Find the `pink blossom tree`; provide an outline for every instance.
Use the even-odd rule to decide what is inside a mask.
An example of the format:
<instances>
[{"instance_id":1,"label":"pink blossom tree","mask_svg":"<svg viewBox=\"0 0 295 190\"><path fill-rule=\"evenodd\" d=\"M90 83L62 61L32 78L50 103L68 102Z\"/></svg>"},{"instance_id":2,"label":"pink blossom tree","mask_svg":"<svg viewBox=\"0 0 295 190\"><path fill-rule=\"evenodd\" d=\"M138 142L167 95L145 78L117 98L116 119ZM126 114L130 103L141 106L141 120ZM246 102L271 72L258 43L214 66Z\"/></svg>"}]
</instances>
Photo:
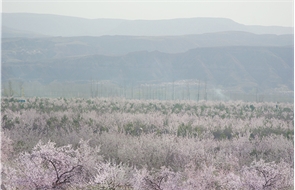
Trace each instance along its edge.
<instances>
[{"instance_id":1,"label":"pink blossom tree","mask_svg":"<svg viewBox=\"0 0 295 190\"><path fill-rule=\"evenodd\" d=\"M263 159L259 161L255 161L249 166L244 166L242 170L242 174L241 174L243 186L247 189L263 190L274 189L283 189L290 188L294 185L292 179L294 178L293 174L293 170L287 163L283 162L283 161L277 164L274 162L270 162L266 163Z\"/></svg>"},{"instance_id":2,"label":"pink blossom tree","mask_svg":"<svg viewBox=\"0 0 295 190\"><path fill-rule=\"evenodd\" d=\"M97 149L85 148L89 147L85 141L80 142L81 149L73 149L71 145L59 147L56 147L54 142L49 142L45 144L40 141L32 150L29 154L29 152L20 153L18 157L11 166L5 166L4 172L5 176L4 185L9 189L63 189L70 186L81 187L91 183L94 174L90 166L101 157L94 158L93 156L97 153Z\"/></svg>"}]
</instances>

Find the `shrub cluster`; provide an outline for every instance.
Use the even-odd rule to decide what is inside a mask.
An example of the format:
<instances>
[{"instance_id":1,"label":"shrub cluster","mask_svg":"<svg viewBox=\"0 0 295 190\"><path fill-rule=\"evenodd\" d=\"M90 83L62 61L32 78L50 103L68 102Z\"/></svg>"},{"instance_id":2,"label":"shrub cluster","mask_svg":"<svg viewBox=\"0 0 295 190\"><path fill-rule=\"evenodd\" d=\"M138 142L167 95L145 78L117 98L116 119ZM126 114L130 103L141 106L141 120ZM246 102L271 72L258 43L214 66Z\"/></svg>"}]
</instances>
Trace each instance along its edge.
<instances>
[{"instance_id":1,"label":"shrub cluster","mask_svg":"<svg viewBox=\"0 0 295 190\"><path fill-rule=\"evenodd\" d=\"M85 189L280 189L293 187L294 149L294 116L293 104L272 103L226 102L163 101L153 100L100 99L30 98L24 102L11 98L3 98L1 103L2 123L2 139L3 185L9 189L66 189L70 188Z\"/></svg>"}]
</instances>

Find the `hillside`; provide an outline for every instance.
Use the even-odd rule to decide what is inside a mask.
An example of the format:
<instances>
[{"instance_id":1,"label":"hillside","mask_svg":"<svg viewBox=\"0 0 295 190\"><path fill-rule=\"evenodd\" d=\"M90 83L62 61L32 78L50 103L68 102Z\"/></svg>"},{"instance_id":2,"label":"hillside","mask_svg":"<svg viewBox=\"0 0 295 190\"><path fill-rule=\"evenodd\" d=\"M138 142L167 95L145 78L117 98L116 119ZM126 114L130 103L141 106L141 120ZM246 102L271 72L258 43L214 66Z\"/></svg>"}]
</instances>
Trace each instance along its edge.
<instances>
[{"instance_id":1,"label":"hillside","mask_svg":"<svg viewBox=\"0 0 295 190\"><path fill-rule=\"evenodd\" d=\"M227 31L241 31L259 34L275 34L279 35L284 34L293 34L293 27L265 26L256 26L244 25L225 18L208 18L204 17L196 18L185 18L161 20L134 20L112 19L87 19L74 17L55 15L25 13L2 13L2 26L8 27L12 29L19 30L52 36L61 36L65 37L74 36L92 36L115 35L142 36L167 36L178 35L199 34L220 32Z\"/></svg>"},{"instance_id":2,"label":"hillside","mask_svg":"<svg viewBox=\"0 0 295 190\"><path fill-rule=\"evenodd\" d=\"M252 90L258 87L262 90L266 90L278 88L284 86L293 91L294 81L294 68L293 47L253 47L237 46L235 47L208 47L192 49L183 53L172 54L156 51L150 52L146 51L134 52L119 56L93 55L64 58L47 59L42 61L20 61L3 63L2 68L2 80L6 81L13 78L18 78L24 81L38 81L44 84L48 84L55 81L61 82L74 81L81 81L88 82L92 80L100 81L107 80L120 85L129 84L133 85L152 82L157 83L184 80L196 80L207 81L208 84L215 86L220 86L226 89L240 90L247 92Z\"/></svg>"},{"instance_id":3,"label":"hillside","mask_svg":"<svg viewBox=\"0 0 295 190\"><path fill-rule=\"evenodd\" d=\"M14 29L4 26L2 26L2 39L9 38L39 38L50 37L45 35L35 33L35 32L30 31L26 31Z\"/></svg>"},{"instance_id":4,"label":"hillside","mask_svg":"<svg viewBox=\"0 0 295 190\"><path fill-rule=\"evenodd\" d=\"M185 52L191 49L202 47L240 46L293 46L293 35L270 35L272 34L259 35L251 33L241 32L230 32L211 33L195 35L173 36L150 37L122 36L111 36L91 37L87 36L83 37L65 37L35 38L2 38L2 62L19 61L34 61L47 59L68 57L86 55L100 54L105 55L123 55L131 52L140 51L158 51L168 53L178 53Z\"/></svg>"},{"instance_id":5,"label":"hillside","mask_svg":"<svg viewBox=\"0 0 295 190\"><path fill-rule=\"evenodd\" d=\"M14 82L13 89L24 83L28 86L34 86L38 84L40 88L52 84L83 84L85 89L89 89L88 85L94 81L98 83L103 81L120 86L133 86L147 84L159 85L177 83L184 85L188 81L195 84L199 84L213 88L217 87L221 89L239 92L266 92L282 91L290 93L294 88L294 39L293 28L289 27L263 26L249 26L237 23L232 20L223 18L186 18L162 20L133 20L111 19L87 19L55 15L20 13L9 14L3 13L2 18L2 70L1 77L3 86L7 89L10 81ZM21 86L17 91L21 94Z\"/></svg>"}]
</instances>

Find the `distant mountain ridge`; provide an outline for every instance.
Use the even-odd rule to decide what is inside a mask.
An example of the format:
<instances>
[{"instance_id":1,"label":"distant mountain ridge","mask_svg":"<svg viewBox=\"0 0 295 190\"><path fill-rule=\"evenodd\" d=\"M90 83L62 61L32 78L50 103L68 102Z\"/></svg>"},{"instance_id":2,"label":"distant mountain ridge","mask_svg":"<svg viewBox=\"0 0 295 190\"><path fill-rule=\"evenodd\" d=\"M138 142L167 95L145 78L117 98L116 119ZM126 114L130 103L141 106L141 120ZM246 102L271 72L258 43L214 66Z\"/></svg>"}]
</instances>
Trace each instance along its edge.
<instances>
[{"instance_id":1,"label":"distant mountain ridge","mask_svg":"<svg viewBox=\"0 0 295 190\"><path fill-rule=\"evenodd\" d=\"M87 19L54 15L30 14L26 13L12 14L2 13L2 42L1 46L2 66L1 75L2 85L7 87L10 81L21 84L29 84L36 81L42 88L51 84L82 84L87 87L94 81L107 82L121 86L129 85L152 84L152 85L171 84L177 81L184 84L188 81L200 82L214 88L240 92L261 92L274 92L282 90L286 92L294 91L294 40L293 27L283 27L249 26L237 23L229 19L219 18L199 18L160 20L156 21L142 20L98 19Z\"/></svg>"},{"instance_id":2,"label":"distant mountain ridge","mask_svg":"<svg viewBox=\"0 0 295 190\"><path fill-rule=\"evenodd\" d=\"M144 51L157 51L167 53L178 53L185 52L191 49L202 47L242 46L294 46L293 41L293 35L260 35L243 32L221 32L217 33L213 33L194 35L174 36L148 37L126 36L112 36L90 37L67 37L31 38L2 38L2 62L25 61L41 61L45 59L62 58L66 57L92 55L94 54L109 55L124 55L131 52Z\"/></svg>"},{"instance_id":3,"label":"distant mountain ridge","mask_svg":"<svg viewBox=\"0 0 295 190\"><path fill-rule=\"evenodd\" d=\"M115 35L142 36L173 36L178 35L199 34L220 32L229 31L241 31L259 34L275 34L279 35L284 34L294 34L293 27L267 26L253 26L240 24L229 19L223 18L185 18L161 20L134 20L112 19L87 19L74 17L42 14L22 13L2 13L2 26L17 30L30 31L39 34L51 36L61 36L65 37L74 36L92 36Z\"/></svg>"},{"instance_id":4,"label":"distant mountain ridge","mask_svg":"<svg viewBox=\"0 0 295 190\"><path fill-rule=\"evenodd\" d=\"M31 31L27 31L14 29L4 26L2 26L2 39L5 38L39 38L50 37L45 35L35 33Z\"/></svg>"},{"instance_id":5,"label":"distant mountain ridge","mask_svg":"<svg viewBox=\"0 0 295 190\"><path fill-rule=\"evenodd\" d=\"M210 84L216 86L221 86L225 89L232 89L247 92L259 87L259 89L266 90L278 88L284 86L291 90L294 90L294 64L293 47L254 47L237 46L233 47L208 47L192 49L183 53L172 54L156 51L150 52L146 51L134 52L119 56L94 55L66 58L50 59L41 61L24 61L3 63L2 68L2 80L6 81L10 78L18 78L24 81L37 81L47 84L56 81L60 82L75 81L84 81L97 80L95 81L107 80L120 85L127 84L133 84L148 83L155 80L157 83L166 82L170 82L180 80L197 80L206 81Z\"/></svg>"}]
</instances>

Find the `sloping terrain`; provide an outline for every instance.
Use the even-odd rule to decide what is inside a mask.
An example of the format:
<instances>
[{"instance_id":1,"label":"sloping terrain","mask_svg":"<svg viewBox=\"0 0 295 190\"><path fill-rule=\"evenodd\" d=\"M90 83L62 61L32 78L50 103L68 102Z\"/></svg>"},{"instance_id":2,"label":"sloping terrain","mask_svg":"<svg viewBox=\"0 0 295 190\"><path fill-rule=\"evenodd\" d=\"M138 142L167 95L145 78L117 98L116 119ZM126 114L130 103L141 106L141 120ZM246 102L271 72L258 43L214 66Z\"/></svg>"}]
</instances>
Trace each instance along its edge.
<instances>
[{"instance_id":1,"label":"sloping terrain","mask_svg":"<svg viewBox=\"0 0 295 190\"><path fill-rule=\"evenodd\" d=\"M279 27L246 26L225 18L200 18L178 19L151 21L145 20L95 19L87 19L53 15L25 14L2 14L2 70L1 77L3 86L7 89L11 80L19 84L32 82L44 85L55 83L81 83L88 84L92 81L107 81L120 86L125 85L172 83L176 81L201 81L202 85L216 86L226 90L248 92L254 89L265 92L281 90L290 92L294 89L294 42L293 27Z\"/></svg>"},{"instance_id":2,"label":"sloping terrain","mask_svg":"<svg viewBox=\"0 0 295 190\"><path fill-rule=\"evenodd\" d=\"M41 62L37 61L23 61L3 63L2 68L2 80L6 81L10 78L19 78L25 81L37 81L48 84L54 81L64 82L69 81L73 81L108 80L120 84L127 83L138 84L153 81L157 83L181 80L201 80L217 86L222 86L225 88L242 88L245 92L256 87L266 90L284 85L293 90L294 82L293 76L294 70L293 47L248 47L238 46L236 47L209 47L193 49L183 53L173 54L163 53L156 51L151 52L145 51L129 53L121 56L116 56L94 55L65 58L48 59Z\"/></svg>"},{"instance_id":3,"label":"sloping terrain","mask_svg":"<svg viewBox=\"0 0 295 190\"><path fill-rule=\"evenodd\" d=\"M123 55L127 53L138 51L158 51L168 53L178 53L187 51L190 49L201 47L238 46L293 46L293 35L259 35L251 33L241 32L222 32L218 33L212 33L195 35L173 36L154 37L150 36L144 36L140 37L132 36L121 36L83 37L69 37L65 38L61 37L41 38L2 38L2 59L4 62L15 61L34 61L46 59L98 54L107 55Z\"/></svg>"},{"instance_id":4,"label":"sloping terrain","mask_svg":"<svg viewBox=\"0 0 295 190\"><path fill-rule=\"evenodd\" d=\"M245 25L237 23L232 20L224 18L185 18L161 20L134 20L112 19L88 19L65 16L43 14L21 13L2 13L2 25L9 28L18 30L29 31L40 34L52 36L61 36L65 37L72 36L91 36L114 35L145 36L166 36L177 35L198 34L219 32L228 31L241 31L259 34L293 34L293 27L265 26L255 26Z\"/></svg>"}]
</instances>

